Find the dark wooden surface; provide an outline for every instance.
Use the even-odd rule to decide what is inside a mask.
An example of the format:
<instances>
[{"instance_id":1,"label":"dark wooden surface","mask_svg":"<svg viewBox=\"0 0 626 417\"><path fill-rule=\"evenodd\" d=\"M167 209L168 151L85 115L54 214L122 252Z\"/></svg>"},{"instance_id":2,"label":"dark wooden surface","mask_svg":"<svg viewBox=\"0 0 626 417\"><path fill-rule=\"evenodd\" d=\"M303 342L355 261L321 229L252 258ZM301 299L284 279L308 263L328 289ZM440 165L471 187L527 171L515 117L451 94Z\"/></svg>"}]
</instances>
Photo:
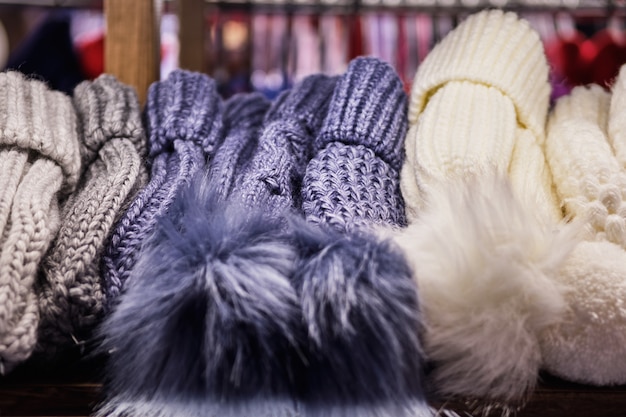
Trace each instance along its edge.
<instances>
[{"instance_id":1,"label":"dark wooden surface","mask_svg":"<svg viewBox=\"0 0 626 417\"><path fill-rule=\"evenodd\" d=\"M100 385L94 375L71 372L69 375L45 376L35 377L31 371L9 378L0 379L0 417L11 416L89 416L93 409L100 399ZM520 417L626 417L626 386L599 388L568 383L547 376L545 380L537 389L526 406L515 415ZM472 408L462 404L447 402L445 408L469 415L480 416L478 412L472 412ZM499 416L501 413L491 412L491 416ZM442 403L432 403L439 408Z\"/></svg>"}]
</instances>

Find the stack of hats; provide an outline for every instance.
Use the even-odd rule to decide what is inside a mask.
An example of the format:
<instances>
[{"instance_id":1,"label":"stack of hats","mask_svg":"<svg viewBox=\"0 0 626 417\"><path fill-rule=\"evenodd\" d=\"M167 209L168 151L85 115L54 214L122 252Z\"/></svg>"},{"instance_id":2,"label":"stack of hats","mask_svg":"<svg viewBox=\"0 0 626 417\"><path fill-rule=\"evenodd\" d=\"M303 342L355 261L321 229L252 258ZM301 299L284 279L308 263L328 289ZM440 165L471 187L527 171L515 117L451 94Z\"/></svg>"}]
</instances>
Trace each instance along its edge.
<instances>
[{"instance_id":1,"label":"stack of hats","mask_svg":"<svg viewBox=\"0 0 626 417\"><path fill-rule=\"evenodd\" d=\"M548 67L539 36L528 23L511 13L490 9L468 17L436 46L418 69L411 92L409 111L410 128L405 141L406 160L402 168L401 183L410 225L396 237L414 268L422 303L425 324L424 349L433 366L431 380L438 394L479 400L488 405L517 406L533 388L541 363L539 336L549 325L558 322L567 309L561 287L551 279L574 246L573 231L560 225L561 213L552 186L552 179L542 151L549 100Z\"/></svg>"},{"instance_id":2,"label":"stack of hats","mask_svg":"<svg viewBox=\"0 0 626 417\"><path fill-rule=\"evenodd\" d=\"M224 137L206 171L193 177L189 187L181 188L140 252L128 286L103 328L104 348L110 352L107 398L100 411L102 415L246 415L374 415L386 411L398 416L426 412L421 379L423 360L418 338L420 322L416 291L410 270L398 249L364 231L351 235L324 225L305 222L300 211L301 201L312 195L311 186L335 195L347 187L353 206L342 216L345 223L362 226L378 222L401 223L404 217L399 190L402 141L406 128L406 96L390 66L368 57L353 61L344 77L309 76L270 105L256 94L233 97L223 105ZM384 211L376 193L367 193L370 183L378 181L378 188L395 197L397 207ZM370 137L357 132L373 114L381 114L381 107L389 113ZM337 165L352 181L323 183ZM316 210L322 218L338 211L337 201ZM367 168L373 166L391 178L375 178ZM348 96L349 85L357 83L360 94ZM331 149L346 148L336 156Z\"/></svg>"},{"instance_id":3,"label":"stack of hats","mask_svg":"<svg viewBox=\"0 0 626 417\"><path fill-rule=\"evenodd\" d=\"M39 317L39 308L34 286L39 265L59 228L61 215L59 207L61 201L73 191L78 181L81 166L76 117L71 100L60 92L51 91L43 82L28 79L16 72L0 73L0 91L2 95L0 102L0 203L0 374L4 374L30 356L35 347Z\"/></svg>"}]
</instances>

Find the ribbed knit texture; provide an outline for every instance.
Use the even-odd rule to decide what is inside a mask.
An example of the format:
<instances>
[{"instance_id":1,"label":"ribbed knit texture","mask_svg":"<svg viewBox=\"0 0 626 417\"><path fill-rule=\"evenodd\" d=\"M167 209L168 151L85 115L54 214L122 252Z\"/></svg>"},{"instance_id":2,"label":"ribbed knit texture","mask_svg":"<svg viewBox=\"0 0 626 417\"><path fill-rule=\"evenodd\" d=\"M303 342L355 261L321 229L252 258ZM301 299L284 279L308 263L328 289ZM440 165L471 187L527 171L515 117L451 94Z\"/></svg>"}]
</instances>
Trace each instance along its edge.
<instances>
[{"instance_id":1,"label":"ribbed knit texture","mask_svg":"<svg viewBox=\"0 0 626 417\"><path fill-rule=\"evenodd\" d=\"M259 135L263 126L263 121L271 103L260 93L251 93L249 94L237 94L225 101L223 114L224 130L224 139L217 150L209 168L212 182L215 186L215 190L223 198L228 197L231 193L236 181L242 174L257 148Z\"/></svg>"},{"instance_id":2,"label":"ribbed knit texture","mask_svg":"<svg viewBox=\"0 0 626 417\"><path fill-rule=\"evenodd\" d=\"M51 91L43 82L27 79L19 73L10 72L0 74L0 169L0 373L8 372L11 368L31 355L36 343L36 335L39 316L37 297L33 288L39 264L59 228L59 200L72 191L79 176L80 162L75 113L69 98L62 93Z\"/></svg>"},{"instance_id":3,"label":"ribbed knit texture","mask_svg":"<svg viewBox=\"0 0 626 417\"><path fill-rule=\"evenodd\" d=\"M268 111L253 155L238 180L233 192L250 206L262 207L273 217L279 216L286 210L299 209L301 184L307 163L312 158L313 142L324 120L338 78L324 75L311 75L286 92L274 102Z\"/></svg>"},{"instance_id":4,"label":"ribbed knit texture","mask_svg":"<svg viewBox=\"0 0 626 417\"><path fill-rule=\"evenodd\" d=\"M546 153L554 176L556 189L564 207L566 216L584 223L584 241L578 245L556 278L558 282L567 287L566 298L569 308L564 319L544 333L541 341L545 368L562 378L588 384L609 385L626 383L626 366L622 358L626 355L626 288L623 283L626 276L626 177L624 162L624 144L626 140L624 117L626 113L626 68L623 67L610 93L596 85L574 88L570 95L562 97L557 103L549 119Z\"/></svg>"},{"instance_id":5,"label":"ribbed knit texture","mask_svg":"<svg viewBox=\"0 0 626 417\"><path fill-rule=\"evenodd\" d=\"M105 292L109 308L122 289L134 265L142 243L154 228L156 220L170 205L178 190L188 182L193 173L204 166L222 139L222 103L217 91L215 81L205 75L176 69L166 80L154 83L150 86L146 108L146 128L150 146L151 170L150 180L146 187L138 194L116 226L104 256L104 266Z\"/></svg>"},{"instance_id":6,"label":"ribbed knit texture","mask_svg":"<svg viewBox=\"0 0 626 417\"><path fill-rule=\"evenodd\" d=\"M398 238L414 267L414 273L423 298L426 327L424 337L425 353L436 364L431 375L435 391L447 396L477 398L492 405L518 405L534 387L541 362L539 335L546 326L557 323L566 308L561 290L551 279L575 244L574 232L560 224L562 216L543 151L550 90L547 62L539 36L526 21L509 12L486 10L469 16L434 48L418 69L412 88L409 109L410 128L405 140L406 160L401 172L401 187L411 225Z\"/></svg>"},{"instance_id":7,"label":"ribbed knit texture","mask_svg":"<svg viewBox=\"0 0 626 417\"><path fill-rule=\"evenodd\" d=\"M404 207L399 188L399 170L403 161L402 146L407 127L406 115L407 101L400 79L391 66L375 58L363 57L352 60L347 71L340 79L331 100L327 116L315 141L314 157L307 166L302 189L302 207L308 221L315 223L325 223L343 231L374 223L401 225L405 223Z\"/></svg>"},{"instance_id":8,"label":"ribbed knit texture","mask_svg":"<svg viewBox=\"0 0 626 417\"><path fill-rule=\"evenodd\" d=\"M77 189L63 205L60 232L43 261L39 291L41 321L39 329L39 349L46 356L54 355L59 350L63 351L73 344L83 344L90 336L91 331L101 317L104 303L104 293L101 280L101 257L114 223L120 216L129 200L146 182L148 173L145 164L147 148L146 140L140 117L139 104L134 89L120 83L113 76L103 75L94 81L81 83L74 92L74 104L79 118L81 137L81 152L84 170Z\"/></svg>"},{"instance_id":9,"label":"ribbed knit texture","mask_svg":"<svg viewBox=\"0 0 626 417\"><path fill-rule=\"evenodd\" d=\"M471 15L437 45L418 69L411 92L409 113L410 129L405 141L406 161L402 169L401 181L402 193L406 203L409 220L415 219L424 204L428 187L446 179L482 172L497 172L510 178L518 198L541 205L541 211L557 220L560 215L542 149L545 138L545 124L549 101L548 65L539 36L526 21L518 18L516 14L492 9ZM529 161L533 164L532 169L523 168Z\"/></svg>"}]
</instances>

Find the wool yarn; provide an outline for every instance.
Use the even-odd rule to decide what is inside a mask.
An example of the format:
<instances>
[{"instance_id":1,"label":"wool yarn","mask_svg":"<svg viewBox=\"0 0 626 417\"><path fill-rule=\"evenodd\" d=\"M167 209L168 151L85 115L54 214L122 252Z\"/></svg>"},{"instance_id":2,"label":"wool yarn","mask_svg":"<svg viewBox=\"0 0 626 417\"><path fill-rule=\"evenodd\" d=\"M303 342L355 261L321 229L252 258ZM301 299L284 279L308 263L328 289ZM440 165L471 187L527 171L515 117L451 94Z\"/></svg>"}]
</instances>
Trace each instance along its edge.
<instances>
[{"instance_id":1,"label":"wool yarn","mask_svg":"<svg viewBox=\"0 0 626 417\"><path fill-rule=\"evenodd\" d=\"M30 356L36 344L39 310L34 285L39 264L60 226L59 202L74 190L79 176L81 165L75 115L70 98L62 93L50 90L42 81L29 79L16 72L0 72L0 141L3 145L0 151L0 373L5 373Z\"/></svg>"},{"instance_id":2,"label":"wool yarn","mask_svg":"<svg viewBox=\"0 0 626 417\"><path fill-rule=\"evenodd\" d=\"M147 153L147 144L141 121L138 99L133 89L121 83L109 75L102 75L94 81L83 82L75 88L73 100L78 117L81 144L80 148L83 170L76 190L61 206L61 227L42 264L38 289L41 319L38 332L39 350L45 356L55 355L59 351L65 351L74 344L83 345L102 316L104 301L100 264L106 243L114 224L139 188L145 185L148 175L144 161Z\"/></svg>"},{"instance_id":3,"label":"wool yarn","mask_svg":"<svg viewBox=\"0 0 626 417\"><path fill-rule=\"evenodd\" d=\"M149 144L149 159L151 163L150 181L138 194L116 225L104 256L104 287L106 299L106 308L110 309L122 290L136 261L140 247L154 229L157 218L166 211L180 188L187 184L192 174L206 165L207 158L211 158L222 139L222 102L218 94L215 81L205 75L182 70L175 70L165 80L154 83L149 88L146 110L146 121L145 126Z\"/></svg>"},{"instance_id":4,"label":"wool yarn","mask_svg":"<svg viewBox=\"0 0 626 417\"><path fill-rule=\"evenodd\" d=\"M410 127L405 140L406 159L401 171L401 187L410 223L397 237L414 269L424 312L424 350L435 366L429 376L437 394L478 399L490 405L517 406L535 386L541 360L539 333L549 325L559 321L566 309L561 286L551 279L576 243L574 228L561 227L562 218L543 151L550 91L547 63L539 36L527 22L511 12L487 10L469 16L434 48L417 71L412 88L408 115Z\"/></svg>"},{"instance_id":5,"label":"wool yarn","mask_svg":"<svg viewBox=\"0 0 626 417\"><path fill-rule=\"evenodd\" d=\"M570 95L559 98L549 118L546 154L553 173L557 192L567 217L584 223L583 241L577 245L572 254L556 276L557 281L569 289L565 294L568 310L563 320L551 326L542 334L541 345L544 359L543 364L548 371L565 379L586 384L603 385L621 384L626 382L626 369L622 360L626 344L626 310L623 305L626 292L624 285L626 274L626 207L623 201L626 191L626 174L624 167L626 125L624 121L626 98L626 67L622 67L610 92L597 85L574 88Z\"/></svg>"}]
</instances>

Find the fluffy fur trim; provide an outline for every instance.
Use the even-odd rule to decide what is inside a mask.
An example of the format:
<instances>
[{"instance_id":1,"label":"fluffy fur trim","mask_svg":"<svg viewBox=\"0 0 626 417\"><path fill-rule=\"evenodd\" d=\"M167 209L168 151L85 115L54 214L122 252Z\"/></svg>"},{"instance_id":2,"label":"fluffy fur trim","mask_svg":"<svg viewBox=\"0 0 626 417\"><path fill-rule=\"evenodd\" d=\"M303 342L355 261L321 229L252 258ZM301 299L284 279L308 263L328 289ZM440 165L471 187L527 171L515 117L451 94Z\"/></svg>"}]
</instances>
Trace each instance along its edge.
<instances>
[{"instance_id":1,"label":"fluffy fur trim","mask_svg":"<svg viewBox=\"0 0 626 417\"><path fill-rule=\"evenodd\" d=\"M419 338L421 323L417 293L410 269L400 250L390 243L371 236L338 233L328 228L303 222L293 228L301 257L293 283L300 295L304 319L308 333L310 354L304 402L308 405L308 415L314 415L318 406L322 411L318 414L327 416L331 409L336 405L335 415L355 415L353 405L368 405L356 415L405 415L411 404L423 402L423 356ZM389 414L381 413L380 409L386 409Z\"/></svg>"},{"instance_id":2,"label":"fluffy fur trim","mask_svg":"<svg viewBox=\"0 0 626 417\"><path fill-rule=\"evenodd\" d=\"M513 404L523 399L535 384L541 360L537 334L543 329L561 320L565 310L564 289L552 278L578 241L578 226L565 226L539 217L532 207L523 206L514 195L507 180L496 175L481 175L448 182L443 186L432 188L426 207L416 222L396 236L396 240L404 250L415 272L425 317L425 353L434 363L432 377L439 394L492 400L492 404Z\"/></svg>"},{"instance_id":3,"label":"fluffy fur trim","mask_svg":"<svg viewBox=\"0 0 626 417\"><path fill-rule=\"evenodd\" d=\"M104 348L111 353L108 371L109 398L115 398L105 409L111 411L134 399L157 403L192 402L196 399L228 404L242 400L268 397L291 398L297 384L296 377L301 374L299 347L303 331L298 297L290 282L296 263L296 254L280 223L234 201L221 202L205 177L193 179L190 187L182 192L159 223L155 233L141 254L131 282L119 305L103 326ZM151 417L157 414L142 414Z\"/></svg>"}]
</instances>

